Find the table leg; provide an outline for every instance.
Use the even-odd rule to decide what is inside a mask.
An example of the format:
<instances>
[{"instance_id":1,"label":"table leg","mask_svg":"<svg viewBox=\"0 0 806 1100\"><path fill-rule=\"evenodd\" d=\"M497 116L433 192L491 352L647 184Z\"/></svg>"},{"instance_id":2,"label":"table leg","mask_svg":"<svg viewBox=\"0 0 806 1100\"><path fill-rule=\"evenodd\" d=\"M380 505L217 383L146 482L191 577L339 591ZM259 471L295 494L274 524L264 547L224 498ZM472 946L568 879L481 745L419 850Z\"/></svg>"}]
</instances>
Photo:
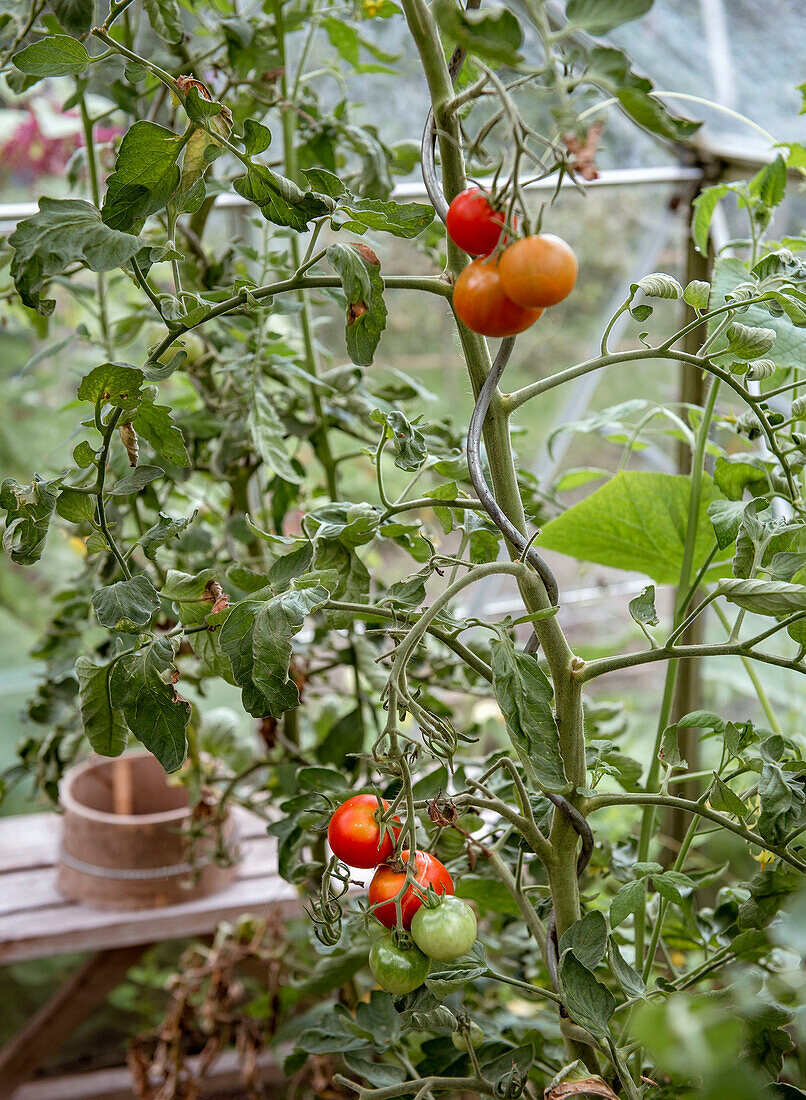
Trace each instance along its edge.
<instances>
[{"instance_id":1,"label":"table leg","mask_svg":"<svg viewBox=\"0 0 806 1100\"><path fill-rule=\"evenodd\" d=\"M88 1018L118 984L150 945L129 946L101 951L82 964L48 1001L0 1051L0 1100L10 1100L18 1086L38 1068L46 1058L55 1053L84 1020Z\"/></svg>"}]
</instances>

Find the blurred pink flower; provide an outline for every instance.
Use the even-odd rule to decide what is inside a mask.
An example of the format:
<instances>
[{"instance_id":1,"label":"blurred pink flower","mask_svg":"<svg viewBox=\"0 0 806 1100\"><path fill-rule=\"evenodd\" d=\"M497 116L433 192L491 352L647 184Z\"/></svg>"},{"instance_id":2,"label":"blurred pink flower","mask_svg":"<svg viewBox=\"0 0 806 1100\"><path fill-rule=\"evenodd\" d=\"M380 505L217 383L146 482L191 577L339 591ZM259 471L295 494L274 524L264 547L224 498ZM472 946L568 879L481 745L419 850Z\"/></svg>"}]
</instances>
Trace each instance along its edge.
<instances>
[{"instance_id":1,"label":"blurred pink flower","mask_svg":"<svg viewBox=\"0 0 806 1100\"><path fill-rule=\"evenodd\" d=\"M0 173L12 177L17 183L29 183L41 176L57 176L63 173L76 148L84 145L84 136L78 112L66 112L61 118L75 123L75 130L71 127L67 133L61 125L51 135L43 129L39 115L32 105L28 104L20 112L20 121L0 144ZM110 145L123 132L119 127L99 126L95 128L95 145Z\"/></svg>"}]
</instances>

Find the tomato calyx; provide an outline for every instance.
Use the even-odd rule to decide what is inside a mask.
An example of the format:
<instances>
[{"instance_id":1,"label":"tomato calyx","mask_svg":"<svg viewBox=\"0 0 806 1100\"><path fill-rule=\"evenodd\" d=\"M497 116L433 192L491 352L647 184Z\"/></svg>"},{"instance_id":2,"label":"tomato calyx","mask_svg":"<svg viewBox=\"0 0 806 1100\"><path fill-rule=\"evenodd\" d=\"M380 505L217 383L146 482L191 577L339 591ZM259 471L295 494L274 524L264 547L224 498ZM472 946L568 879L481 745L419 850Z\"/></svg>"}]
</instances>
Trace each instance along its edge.
<instances>
[{"instance_id":1,"label":"tomato calyx","mask_svg":"<svg viewBox=\"0 0 806 1100\"><path fill-rule=\"evenodd\" d=\"M390 931L391 938L396 947L403 951L416 949L416 944L408 931L399 925L395 925Z\"/></svg>"}]
</instances>

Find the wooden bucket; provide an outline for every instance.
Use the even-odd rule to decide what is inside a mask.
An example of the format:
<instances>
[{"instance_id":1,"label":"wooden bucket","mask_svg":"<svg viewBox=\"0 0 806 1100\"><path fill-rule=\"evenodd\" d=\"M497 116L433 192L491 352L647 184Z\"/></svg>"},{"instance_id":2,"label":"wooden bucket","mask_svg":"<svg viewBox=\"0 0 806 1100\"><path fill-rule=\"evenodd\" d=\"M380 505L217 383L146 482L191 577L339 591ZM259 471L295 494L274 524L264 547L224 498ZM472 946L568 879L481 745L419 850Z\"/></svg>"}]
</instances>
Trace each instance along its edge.
<instances>
[{"instance_id":1,"label":"wooden bucket","mask_svg":"<svg viewBox=\"0 0 806 1100\"><path fill-rule=\"evenodd\" d=\"M182 903L217 892L231 883L237 875L237 836L232 818L225 819L222 839L233 860L231 867L215 864L216 836L189 839L187 832L191 817L186 787L172 784L158 761L149 753L139 752L112 759L94 756L65 773L59 795L64 812L57 882L61 892L70 899L104 910L134 910Z\"/></svg>"}]
</instances>

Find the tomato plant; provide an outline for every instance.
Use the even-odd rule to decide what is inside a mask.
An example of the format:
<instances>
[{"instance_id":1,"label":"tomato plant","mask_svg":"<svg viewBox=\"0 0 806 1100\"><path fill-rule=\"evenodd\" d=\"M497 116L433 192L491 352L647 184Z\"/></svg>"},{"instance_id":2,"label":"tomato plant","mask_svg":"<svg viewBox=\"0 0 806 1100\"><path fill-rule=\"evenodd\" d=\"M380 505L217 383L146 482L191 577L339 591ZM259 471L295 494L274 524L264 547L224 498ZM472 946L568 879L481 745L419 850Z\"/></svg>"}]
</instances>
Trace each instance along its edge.
<instances>
[{"instance_id":1,"label":"tomato plant","mask_svg":"<svg viewBox=\"0 0 806 1100\"><path fill-rule=\"evenodd\" d=\"M369 967L373 976L383 990L398 996L410 993L422 985L428 975L431 961L413 944L399 945L390 932L381 936L373 942L369 954Z\"/></svg>"},{"instance_id":2,"label":"tomato plant","mask_svg":"<svg viewBox=\"0 0 806 1100\"><path fill-rule=\"evenodd\" d=\"M258 5L160 0L7 3L0 20L4 107L47 93L81 137L74 156L9 233L1 251L4 340L11 350L2 399L47 422L39 436L21 431L0 488L4 560L0 592L48 593L51 613L34 650L41 673L27 711L30 727L4 785L56 798L64 768L90 750L112 756L142 744L188 789L191 838L215 853L226 807L240 803L269 831L278 874L298 892L308 917L286 921L266 948L248 918L200 949L201 971L176 985L164 1032L139 1077L169 1092L191 1087L193 1041L241 1048L253 1070L264 1044L283 1057L289 1095L546 1097L754 1099L804 1095L806 745L798 687L806 670L806 267L792 184L802 173L806 148L778 134L729 173L698 130L607 35L653 8L650 0L462 7L457 0L270 0ZM625 276L619 247L654 216L623 230L621 196L601 220L575 204L622 139L596 145L614 114L686 161L660 200L672 220L691 187L686 258L665 247L671 270ZM569 593L576 563L618 578L595 625ZM216 1012L199 1028L180 1000L214 986ZM258 958L271 985L247 996L235 970ZM621 288L591 352L584 348L614 277ZM606 377L614 404L577 411L597 376ZM568 226L581 258L542 228ZM398 923L421 948L375 933ZM428 106L405 84L414 63ZM227 1000L215 965L226 944ZM545 306L567 304L528 333ZM353 869L375 869L368 894Z\"/></svg>"},{"instance_id":3,"label":"tomato plant","mask_svg":"<svg viewBox=\"0 0 806 1100\"><path fill-rule=\"evenodd\" d=\"M486 256L496 248L501 237L504 220L504 211L493 206L488 195L479 188L468 188L453 199L449 206L446 218L446 227L451 240L460 248L472 256Z\"/></svg>"},{"instance_id":4,"label":"tomato plant","mask_svg":"<svg viewBox=\"0 0 806 1100\"><path fill-rule=\"evenodd\" d=\"M483 258L474 260L462 270L456 282L453 295L453 306L457 316L472 331L486 336L497 337L511 336L526 331L540 316L543 309L526 309L510 300L504 292L496 260Z\"/></svg>"},{"instance_id":5,"label":"tomato plant","mask_svg":"<svg viewBox=\"0 0 806 1100\"><path fill-rule=\"evenodd\" d=\"M406 888L407 875L405 870L398 870L386 865L379 867L372 879L369 889L368 900L374 915L381 923L390 928L397 924L397 905L399 900L402 927L409 930L413 918L423 903L423 895L430 887L438 894L454 894L454 885L451 876L441 861L429 853L418 850L415 855L415 868L411 884ZM400 859L405 864L411 855L407 849L401 853Z\"/></svg>"},{"instance_id":6,"label":"tomato plant","mask_svg":"<svg viewBox=\"0 0 806 1100\"><path fill-rule=\"evenodd\" d=\"M454 896L445 896L439 904L432 906L424 905L415 912L411 922L411 935L416 945L431 959L444 962L448 962L468 953L475 942L477 933L477 919L471 907L465 902Z\"/></svg>"},{"instance_id":7,"label":"tomato plant","mask_svg":"<svg viewBox=\"0 0 806 1100\"><path fill-rule=\"evenodd\" d=\"M340 805L331 817L328 827L328 839L331 849L336 856L351 867L362 868L376 867L390 858L393 852L395 829L393 824L383 832L378 817L380 804L381 812L388 809L389 803L370 794L354 796Z\"/></svg>"}]
</instances>

